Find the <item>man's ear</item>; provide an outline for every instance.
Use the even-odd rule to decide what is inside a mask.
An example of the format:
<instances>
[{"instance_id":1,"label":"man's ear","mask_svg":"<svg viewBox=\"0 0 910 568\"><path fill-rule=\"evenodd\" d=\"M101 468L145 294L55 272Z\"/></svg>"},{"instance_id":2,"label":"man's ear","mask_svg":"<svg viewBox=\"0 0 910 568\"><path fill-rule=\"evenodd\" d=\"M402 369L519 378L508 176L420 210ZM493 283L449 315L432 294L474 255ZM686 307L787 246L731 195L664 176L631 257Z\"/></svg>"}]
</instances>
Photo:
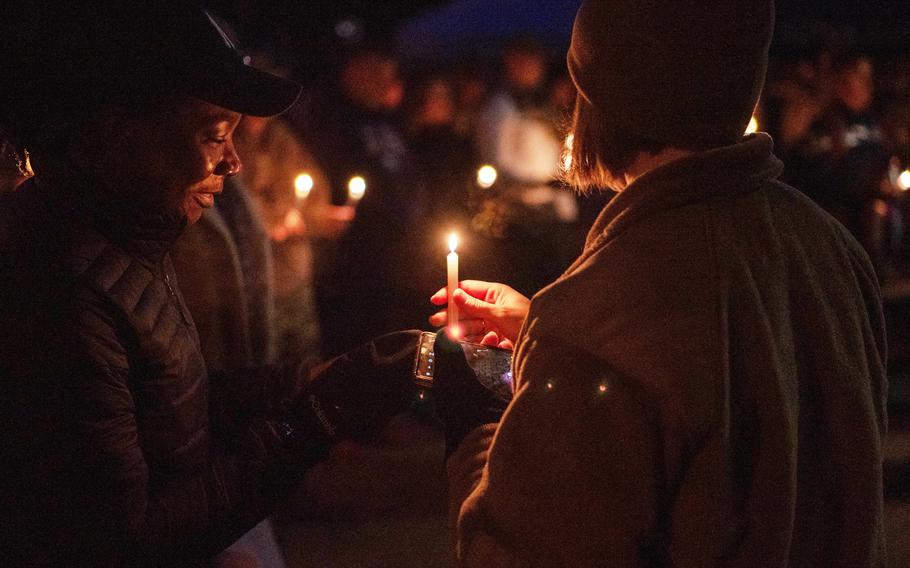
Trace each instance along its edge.
<instances>
[{"instance_id":1,"label":"man's ear","mask_svg":"<svg viewBox=\"0 0 910 568\"><path fill-rule=\"evenodd\" d=\"M70 143L69 154L76 164L105 164L109 158L108 154L111 148L120 149L130 142L133 132L137 131L139 124L134 113L123 107L110 107L98 111L80 125Z\"/></svg>"}]
</instances>

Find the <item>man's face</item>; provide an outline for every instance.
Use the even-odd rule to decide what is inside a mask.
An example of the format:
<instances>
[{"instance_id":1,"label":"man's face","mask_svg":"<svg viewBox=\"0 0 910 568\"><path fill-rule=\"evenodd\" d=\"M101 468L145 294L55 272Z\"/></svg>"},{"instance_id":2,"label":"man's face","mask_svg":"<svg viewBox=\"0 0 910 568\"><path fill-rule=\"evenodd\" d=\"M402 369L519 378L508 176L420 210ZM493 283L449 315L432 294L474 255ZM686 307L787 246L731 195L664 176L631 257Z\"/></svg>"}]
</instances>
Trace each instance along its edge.
<instances>
[{"instance_id":1,"label":"man's face","mask_svg":"<svg viewBox=\"0 0 910 568\"><path fill-rule=\"evenodd\" d=\"M125 179L131 196L153 210L185 216L190 224L198 221L204 209L213 207L215 195L222 191L225 177L234 175L239 172L241 165L233 144L233 133L241 117L238 113L196 99L182 99L177 102L140 119L126 138L130 153L124 157L121 167L125 169L120 178ZM130 161L129 156L136 156L136 160Z\"/></svg>"}]
</instances>

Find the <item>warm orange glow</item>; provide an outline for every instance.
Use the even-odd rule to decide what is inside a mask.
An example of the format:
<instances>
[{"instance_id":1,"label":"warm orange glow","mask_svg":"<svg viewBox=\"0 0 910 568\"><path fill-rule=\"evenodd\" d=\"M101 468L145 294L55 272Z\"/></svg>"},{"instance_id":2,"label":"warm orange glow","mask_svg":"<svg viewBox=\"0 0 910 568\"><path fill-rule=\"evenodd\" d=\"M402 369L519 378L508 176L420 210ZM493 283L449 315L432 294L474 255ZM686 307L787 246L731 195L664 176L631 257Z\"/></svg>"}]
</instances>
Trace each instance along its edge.
<instances>
[{"instance_id":1,"label":"warm orange glow","mask_svg":"<svg viewBox=\"0 0 910 568\"><path fill-rule=\"evenodd\" d=\"M450 252L455 252L458 244L458 237L456 233L451 233L448 238L449 248Z\"/></svg>"},{"instance_id":2,"label":"warm orange glow","mask_svg":"<svg viewBox=\"0 0 910 568\"><path fill-rule=\"evenodd\" d=\"M572 153L574 141L574 134L568 134L565 140L563 154L563 168L567 171L571 168L572 164Z\"/></svg>"},{"instance_id":3,"label":"warm orange glow","mask_svg":"<svg viewBox=\"0 0 910 568\"><path fill-rule=\"evenodd\" d=\"M297 209L291 209L286 213L284 220L284 224L287 229L292 230L297 230L303 226L303 219L300 213Z\"/></svg>"},{"instance_id":4,"label":"warm orange glow","mask_svg":"<svg viewBox=\"0 0 910 568\"><path fill-rule=\"evenodd\" d=\"M298 199L306 199L314 185L314 181L311 175L307 173L301 173L296 177L294 182L295 190L295 194Z\"/></svg>"},{"instance_id":5,"label":"warm orange glow","mask_svg":"<svg viewBox=\"0 0 910 568\"><path fill-rule=\"evenodd\" d=\"M491 187L496 182L498 175L497 171L493 166L485 165L480 167L477 174L477 184L482 188L486 189Z\"/></svg>"}]
</instances>

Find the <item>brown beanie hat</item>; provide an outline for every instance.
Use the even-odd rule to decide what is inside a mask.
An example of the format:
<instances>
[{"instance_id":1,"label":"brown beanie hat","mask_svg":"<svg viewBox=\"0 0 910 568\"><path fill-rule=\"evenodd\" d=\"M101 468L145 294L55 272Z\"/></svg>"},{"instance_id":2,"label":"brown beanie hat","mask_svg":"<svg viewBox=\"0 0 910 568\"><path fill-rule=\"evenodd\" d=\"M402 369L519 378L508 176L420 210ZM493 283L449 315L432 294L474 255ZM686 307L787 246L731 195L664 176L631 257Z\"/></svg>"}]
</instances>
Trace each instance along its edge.
<instances>
[{"instance_id":1,"label":"brown beanie hat","mask_svg":"<svg viewBox=\"0 0 910 568\"><path fill-rule=\"evenodd\" d=\"M628 132L670 145L688 148L711 147L733 143L743 135L763 87L774 18L773 0L701 0L697 1L619 0L585 0L576 17L567 61L570 74L581 95L604 115L608 123L616 124Z\"/></svg>"}]
</instances>

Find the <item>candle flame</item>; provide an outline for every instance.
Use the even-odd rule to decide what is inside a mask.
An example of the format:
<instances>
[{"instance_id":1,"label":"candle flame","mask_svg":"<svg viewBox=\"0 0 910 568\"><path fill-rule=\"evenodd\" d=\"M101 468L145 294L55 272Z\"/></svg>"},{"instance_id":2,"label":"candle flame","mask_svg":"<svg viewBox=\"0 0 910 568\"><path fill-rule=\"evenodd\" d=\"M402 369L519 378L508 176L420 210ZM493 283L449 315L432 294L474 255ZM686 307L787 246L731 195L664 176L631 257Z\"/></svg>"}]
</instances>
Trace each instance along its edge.
<instances>
[{"instance_id":1,"label":"candle flame","mask_svg":"<svg viewBox=\"0 0 910 568\"><path fill-rule=\"evenodd\" d=\"M454 253L457 247L458 243L458 237L456 233L451 233L449 236L448 241L450 252Z\"/></svg>"},{"instance_id":2,"label":"candle flame","mask_svg":"<svg viewBox=\"0 0 910 568\"><path fill-rule=\"evenodd\" d=\"M491 187L496 182L498 175L498 171L492 166L488 165L484 165L479 168L477 175L477 184L482 188L486 189Z\"/></svg>"},{"instance_id":3,"label":"candle flame","mask_svg":"<svg viewBox=\"0 0 910 568\"><path fill-rule=\"evenodd\" d=\"M295 179L294 183L296 196L300 199L304 199L308 196L314 185L314 181L311 175L307 173L300 173Z\"/></svg>"},{"instance_id":4,"label":"candle flame","mask_svg":"<svg viewBox=\"0 0 910 568\"><path fill-rule=\"evenodd\" d=\"M905 170L898 176L898 185L902 191L906 191L910 190L910 170Z\"/></svg>"},{"instance_id":5,"label":"candle flame","mask_svg":"<svg viewBox=\"0 0 910 568\"><path fill-rule=\"evenodd\" d=\"M751 134L757 132L759 129L759 125L756 117L753 115L746 130L745 134Z\"/></svg>"},{"instance_id":6,"label":"candle flame","mask_svg":"<svg viewBox=\"0 0 910 568\"><path fill-rule=\"evenodd\" d=\"M349 180L348 187L348 195L352 200L359 201L364 196L366 189L366 182L364 178L360 176L354 176Z\"/></svg>"}]
</instances>

